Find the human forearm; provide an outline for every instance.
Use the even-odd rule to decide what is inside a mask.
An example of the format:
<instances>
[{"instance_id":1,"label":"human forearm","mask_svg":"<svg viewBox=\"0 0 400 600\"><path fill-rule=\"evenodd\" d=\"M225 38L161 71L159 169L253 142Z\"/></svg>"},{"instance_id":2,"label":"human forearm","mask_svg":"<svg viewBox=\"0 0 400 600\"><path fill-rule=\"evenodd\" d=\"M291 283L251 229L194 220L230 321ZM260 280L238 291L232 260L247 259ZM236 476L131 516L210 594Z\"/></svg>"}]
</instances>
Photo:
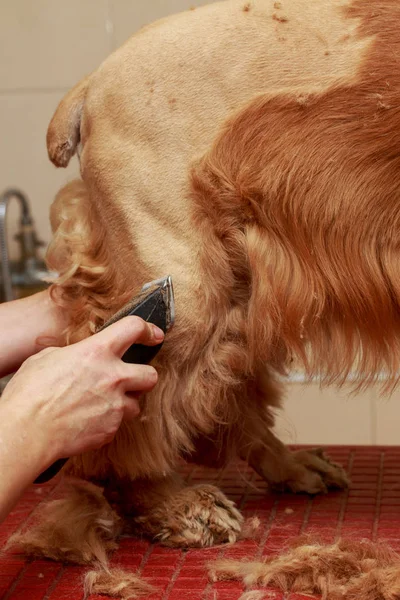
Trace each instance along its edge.
<instances>
[{"instance_id":1,"label":"human forearm","mask_svg":"<svg viewBox=\"0 0 400 600\"><path fill-rule=\"evenodd\" d=\"M52 302L48 289L26 298L6 303L0 304L0 329L1 333L0 352L0 377L8 374L18 369L25 359L41 350L46 346L58 346L63 344L62 332L66 325L63 314L59 307Z\"/></svg>"},{"instance_id":2,"label":"human forearm","mask_svg":"<svg viewBox=\"0 0 400 600\"><path fill-rule=\"evenodd\" d=\"M35 435L35 430L23 415L12 412L4 408L0 402L0 519L0 524L16 503L28 485L51 463L53 458L49 453L51 449L51 445L46 437L46 431L39 435Z\"/></svg>"}]
</instances>

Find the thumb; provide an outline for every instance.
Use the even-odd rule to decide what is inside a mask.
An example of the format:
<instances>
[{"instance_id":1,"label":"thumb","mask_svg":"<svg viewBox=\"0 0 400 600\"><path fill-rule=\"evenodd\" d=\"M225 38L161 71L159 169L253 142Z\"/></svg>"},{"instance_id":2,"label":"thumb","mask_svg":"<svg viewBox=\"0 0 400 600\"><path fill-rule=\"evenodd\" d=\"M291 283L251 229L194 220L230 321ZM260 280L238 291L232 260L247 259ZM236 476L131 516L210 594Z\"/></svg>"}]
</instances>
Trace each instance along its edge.
<instances>
[{"instance_id":1,"label":"thumb","mask_svg":"<svg viewBox=\"0 0 400 600\"><path fill-rule=\"evenodd\" d=\"M137 343L151 346L159 344L164 340L164 335L163 331L154 325L146 322L138 316L128 316L107 327L102 331L96 334L91 339L95 337L98 342L107 346L112 353L121 358L131 345Z\"/></svg>"}]
</instances>

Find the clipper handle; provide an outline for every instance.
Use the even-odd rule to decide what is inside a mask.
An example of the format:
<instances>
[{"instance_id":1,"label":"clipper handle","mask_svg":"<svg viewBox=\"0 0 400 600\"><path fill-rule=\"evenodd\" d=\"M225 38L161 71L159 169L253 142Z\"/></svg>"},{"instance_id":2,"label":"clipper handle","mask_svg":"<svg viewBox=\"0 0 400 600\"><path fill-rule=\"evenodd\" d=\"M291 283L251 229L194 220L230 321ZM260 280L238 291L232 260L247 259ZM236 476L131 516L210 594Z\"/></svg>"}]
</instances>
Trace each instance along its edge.
<instances>
[{"instance_id":1,"label":"clipper handle","mask_svg":"<svg viewBox=\"0 0 400 600\"><path fill-rule=\"evenodd\" d=\"M62 468L69 459L67 458L61 458L56 461L35 479L34 484L40 484L45 483L57 475Z\"/></svg>"}]
</instances>

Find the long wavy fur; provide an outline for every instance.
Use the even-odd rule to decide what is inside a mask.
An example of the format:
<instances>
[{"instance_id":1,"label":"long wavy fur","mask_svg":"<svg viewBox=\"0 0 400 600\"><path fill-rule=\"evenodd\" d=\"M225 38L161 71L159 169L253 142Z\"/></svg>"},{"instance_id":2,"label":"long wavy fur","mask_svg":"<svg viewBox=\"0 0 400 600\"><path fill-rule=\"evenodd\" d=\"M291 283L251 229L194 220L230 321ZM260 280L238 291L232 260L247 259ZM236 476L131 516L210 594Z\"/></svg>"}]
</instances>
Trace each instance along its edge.
<instances>
[{"instance_id":1,"label":"long wavy fur","mask_svg":"<svg viewBox=\"0 0 400 600\"><path fill-rule=\"evenodd\" d=\"M53 237L47 252L47 262L50 268L60 274L50 289L53 300L67 310L70 320L66 333L66 342L71 343L86 337L107 319L108 315L119 308L124 301L126 294L117 271L114 267L107 243L106 230L88 193L85 183L81 180L74 180L60 190L51 206L51 221L53 232Z\"/></svg>"},{"instance_id":2,"label":"long wavy fur","mask_svg":"<svg viewBox=\"0 0 400 600\"><path fill-rule=\"evenodd\" d=\"M356 1L348 11L349 16L365 18L359 34L377 36L370 55L361 67L356 81L305 96L292 93L259 96L227 123L213 147L193 170L192 179L197 226L209 229L207 236L209 255L220 245L227 256L245 305L248 352L251 361L263 359L268 364L287 364L292 356L300 362L309 375L320 375L328 382L344 383L351 369L358 370L358 386L372 384L383 370L387 374L389 388L397 382L399 358L399 315L400 285L398 253L400 164L399 152L400 112L398 108L398 67L395 53L387 50L399 36L396 29L400 12L393 2L374 1L374 18L370 18L369 4ZM211 272L210 259L203 253L204 272Z\"/></svg>"},{"instance_id":3,"label":"long wavy fur","mask_svg":"<svg viewBox=\"0 0 400 600\"><path fill-rule=\"evenodd\" d=\"M264 424L272 424L272 415L254 390L254 384L243 379L243 370L251 377L255 374L246 349L246 332L243 309L231 305L231 296L227 292L225 297L207 311L207 322L196 328L189 324L178 327L169 336L157 365L160 375L159 385L143 402L141 419L123 424L113 443L99 450L74 458L72 462L74 475L104 478L112 471L120 477L157 476L174 469L181 453L193 453L195 438L200 434L213 434L218 438L218 430L224 430L224 445L233 447L227 454L235 454L235 448L245 436L250 437L242 418L241 404L247 399L247 411L249 426L252 419L262 433ZM48 252L48 265L60 274L51 291L54 300L67 310L70 320L66 335L68 342L74 342L90 334L128 300L125 282L121 280L107 244L107 233L83 181L77 180L64 187L59 193L52 207L51 218L54 236ZM204 294L204 302L213 303L213 297L208 295L210 288L205 281L204 289L199 290L199 294ZM224 255L215 265L217 277L224 272ZM236 285L229 269L222 275L229 280L230 285ZM277 403L275 388L270 399L271 407ZM151 443L156 438L157 444Z\"/></svg>"}]
</instances>

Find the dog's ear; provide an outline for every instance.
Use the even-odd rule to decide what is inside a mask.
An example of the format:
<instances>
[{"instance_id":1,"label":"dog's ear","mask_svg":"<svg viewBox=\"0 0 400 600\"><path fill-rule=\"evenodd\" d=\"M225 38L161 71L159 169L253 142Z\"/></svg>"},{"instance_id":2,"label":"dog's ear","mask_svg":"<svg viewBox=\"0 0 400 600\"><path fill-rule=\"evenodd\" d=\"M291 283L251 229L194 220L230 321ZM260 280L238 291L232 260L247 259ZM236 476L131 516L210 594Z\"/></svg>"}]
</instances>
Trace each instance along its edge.
<instances>
[{"instance_id":1,"label":"dog's ear","mask_svg":"<svg viewBox=\"0 0 400 600\"><path fill-rule=\"evenodd\" d=\"M66 167L74 154L80 139L80 129L81 117L89 81L89 75L70 90L60 103L49 125L47 133L47 147L50 160L58 167Z\"/></svg>"}]
</instances>

